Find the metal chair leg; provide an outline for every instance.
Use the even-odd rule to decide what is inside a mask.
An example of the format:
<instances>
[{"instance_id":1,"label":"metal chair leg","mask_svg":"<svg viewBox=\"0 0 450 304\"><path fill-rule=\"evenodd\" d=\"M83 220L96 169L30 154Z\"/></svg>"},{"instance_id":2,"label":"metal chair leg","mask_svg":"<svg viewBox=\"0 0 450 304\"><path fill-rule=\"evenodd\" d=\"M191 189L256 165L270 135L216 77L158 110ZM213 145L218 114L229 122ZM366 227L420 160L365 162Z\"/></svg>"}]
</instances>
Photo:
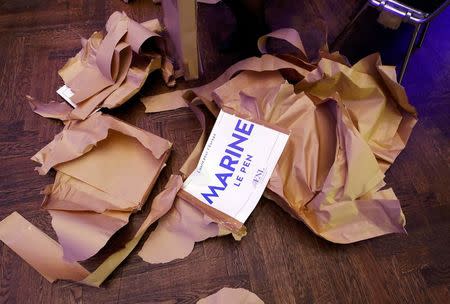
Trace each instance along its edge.
<instances>
[{"instance_id":1,"label":"metal chair leg","mask_svg":"<svg viewBox=\"0 0 450 304\"><path fill-rule=\"evenodd\" d=\"M340 42L345 41L345 40L350 32L349 30L351 29L353 25L359 17L369 6L369 2L367 1L359 10L356 14L351 20L345 27L343 31L341 33L335 40L331 49L334 49L335 45L336 47L336 42Z\"/></svg>"},{"instance_id":2,"label":"metal chair leg","mask_svg":"<svg viewBox=\"0 0 450 304\"><path fill-rule=\"evenodd\" d=\"M421 36L419 41L419 45L418 43L417 48L420 48L421 47L423 43L428 29L430 24L430 22L428 22L425 24L425 28L422 31Z\"/></svg>"},{"instance_id":3,"label":"metal chair leg","mask_svg":"<svg viewBox=\"0 0 450 304\"><path fill-rule=\"evenodd\" d=\"M421 24L417 24L414 31L410 41L408 49L406 54L405 59L402 65L400 74L399 79L399 83L401 84L407 67L411 54L414 48L415 44L419 31L421 27Z\"/></svg>"},{"instance_id":4,"label":"metal chair leg","mask_svg":"<svg viewBox=\"0 0 450 304\"><path fill-rule=\"evenodd\" d=\"M359 17L369 6L369 2L366 2L361 8L358 12L353 18L347 26L347 28L351 28L351 27Z\"/></svg>"}]
</instances>

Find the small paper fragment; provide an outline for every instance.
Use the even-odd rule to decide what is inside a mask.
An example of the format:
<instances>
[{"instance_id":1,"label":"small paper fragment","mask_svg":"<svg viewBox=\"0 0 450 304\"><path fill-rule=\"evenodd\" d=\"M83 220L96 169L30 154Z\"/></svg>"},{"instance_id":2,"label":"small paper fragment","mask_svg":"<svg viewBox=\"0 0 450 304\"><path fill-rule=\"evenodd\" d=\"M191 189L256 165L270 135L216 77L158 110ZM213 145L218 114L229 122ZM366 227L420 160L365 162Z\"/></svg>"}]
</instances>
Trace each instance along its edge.
<instances>
[{"instance_id":1,"label":"small paper fragment","mask_svg":"<svg viewBox=\"0 0 450 304\"><path fill-rule=\"evenodd\" d=\"M195 243L218 235L219 231L219 226L204 215L204 214L189 203L178 197L175 202L172 208L158 223L158 225L146 241L138 255L145 261L152 264L161 263L165 263L177 259L181 259L187 256L192 252Z\"/></svg>"},{"instance_id":2,"label":"small paper fragment","mask_svg":"<svg viewBox=\"0 0 450 304\"><path fill-rule=\"evenodd\" d=\"M224 304L228 303L239 304L264 304L264 302L255 294L245 289L241 288L230 288L226 287L213 294L199 300L196 304Z\"/></svg>"},{"instance_id":3,"label":"small paper fragment","mask_svg":"<svg viewBox=\"0 0 450 304\"><path fill-rule=\"evenodd\" d=\"M100 285L117 267L131 252L139 242L143 235L150 226L152 224L168 212L172 205L178 191L181 187L182 183L182 178L178 175L171 175L163 191L158 194L153 201L150 212L136 233L133 239L126 243L125 248L124 248L116 252L109 257L93 272L81 283L87 284L87 285L99 287Z\"/></svg>"},{"instance_id":4,"label":"small paper fragment","mask_svg":"<svg viewBox=\"0 0 450 304\"><path fill-rule=\"evenodd\" d=\"M55 101L51 101L48 103L43 103L38 101L31 97L32 96L27 95L26 97L29 104L32 110L39 115L43 117L50 118L58 119L64 121L70 120L69 114L73 110L68 104L64 103L60 103Z\"/></svg>"},{"instance_id":5,"label":"small paper fragment","mask_svg":"<svg viewBox=\"0 0 450 304\"><path fill-rule=\"evenodd\" d=\"M63 251L60 245L29 222L18 213L15 212L10 215L0 222L0 240L2 241L22 258L31 266L50 282L60 279L79 281L88 276L89 272L79 264L75 262L68 262L63 259Z\"/></svg>"}]
</instances>

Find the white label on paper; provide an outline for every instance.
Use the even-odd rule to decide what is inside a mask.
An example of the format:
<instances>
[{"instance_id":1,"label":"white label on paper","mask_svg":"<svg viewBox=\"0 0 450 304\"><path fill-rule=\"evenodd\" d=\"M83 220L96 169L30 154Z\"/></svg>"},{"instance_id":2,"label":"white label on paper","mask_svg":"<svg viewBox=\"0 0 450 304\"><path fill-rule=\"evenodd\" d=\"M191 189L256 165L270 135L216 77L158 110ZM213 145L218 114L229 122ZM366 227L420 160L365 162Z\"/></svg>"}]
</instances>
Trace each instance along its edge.
<instances>
[{"instance_id":1,"label":"white label on paper","mask_svg":"<svg viewBox=\"0 0 450 304\"><path fill-rule=\"evenodd\" d=\"M72 102L70 98L74 95L70 88L65 85L64 85L56 91L58 95L59 95L67 102L73 107L76 108L76 104L73 102Z\"/></svg>"},{"instance_id":2,"label":"white label on paper","mask_svg":"<svg viewBox=\"0 0 450 304\"><path fill-rule=\"evenodd\" d=\"M202 202L244 223L256 206L269 180L279 158L287 142L289 135L264 126L221 111L212 130L201 156L199 163L194 171L187 179L183 185L183 189Z\"/></svg>"}]
</instances>

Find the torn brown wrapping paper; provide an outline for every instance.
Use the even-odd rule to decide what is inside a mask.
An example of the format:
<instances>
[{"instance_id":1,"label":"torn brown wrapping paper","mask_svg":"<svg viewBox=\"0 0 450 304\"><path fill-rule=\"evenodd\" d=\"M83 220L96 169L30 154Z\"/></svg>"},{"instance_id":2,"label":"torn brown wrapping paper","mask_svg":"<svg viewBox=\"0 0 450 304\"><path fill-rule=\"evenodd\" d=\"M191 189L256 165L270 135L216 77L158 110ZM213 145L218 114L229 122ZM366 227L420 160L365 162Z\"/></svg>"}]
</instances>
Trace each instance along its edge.
<instances>
[{"instance_id":1,"label":"torn brown wrapping paper","mask_svg":"<svg viewBox=\"0 0 450 304\"><path fill-rule=\"evenodd\" d=\"M27 94L26 98L29 104L32 111L44 117L49 118L57 119L65 121L70 119L69 115L73 108L66 103L62 102L60 103L55 101L51 101L48 103L43 103L36 100Z\"/></svg>"},{"instance_id":2,"label":"torn brown wrapping paper","mask_svg":"<svg viewBox=\"0 0 450 304\"><path fill-rule=\"evenodd\" d=\"M359 126L363 125L363 121L370 121L373 115L379 115L374 107L365 107L364 116L351 111L342 100L341 96L347 96L340 90L340 86L334 87L333 93L320 99L316 103L304 92L295 93L292 85L285 83L268 89L261 99L262 89L257 86L240 90L240 98L232 97L222 93L221 87L215 91L217 102L223 106L230 107L250 117L257 117L291 130L291 136L268 185L267 195L278 203L293 216L304 221L315 233L333 242L340 243L349 243L393 232L404 232L404 218L398 201L392 191L383 201L367 194L372 193L375 197L383 184L385 167L380 166L368 140L353 123L359 119ZM390 108L387 104L395 101L387 99L381 92L379 102L384 104L383 108L393 110L383 114L390 116L392 120L384 129L391 128L394 132L386 132L384 137L378 137L378 143L388 151L393 147L391 143L403 117L395 107ZM244 72L232 79L227 85L226 91L239 91L243 78L254 77ZM360 95L352 99L353 103L366 102L365 88L360 86ZM371 91L382 92L383 85L373 82L369 82L372 86ZM358 80L362 77L371 78L369 74L355 76ZM355 86L352 91L356 96L359 92ZM324 79L318 83L327 83L328 79ZM328 98L334 97L338 102ZM377 122L383 118L375 118Z\"/></svg>"},{"instance_id":3,"label":"torn brown wrapping paper","mask_svg":"<svg viewBox=\"0 0 450 304\"><path fill-rule=\"evenodd\" d=\"M75 109L64 108L61 114L61 106L55 103L43 104L31 104L32 109L41 116L67 120L85 119L98 108L114 108L120 106L140 90L149 74L158 69L162 70L164 79L168 85L174 85L173 72L173 67L170 61L165 56L165 47L163 39L157 33L163 31L157 19L147 21L140 24L128 17L124 13L114 12L106 23L106 36L99 32L94 32L90 38L81 40L82 48L80 52L66 63L64 67L59 70L59 74L67 86L71 89L74 94L70 100L77 105Z\"/></svg>"},{"instance_id":4,"label":"torn brown wrapping paper","mask_svg":"<svg viewBox=\"0 0 450 304\"><path fill-rule=\"evenodd\" d=\"M212 208L206 209L195 202L187 192L180 190L173 208L159 222L157 227L150 235L139 254L146 262L153 263L163 263L178 259L184 258L192 252L195 243L211 237L227 235L231 233L236 240L239 240L246 235L246 228L243 224L220 212ZM205 118L204 114L193 101L196 95L192 92L188 92L184 96L188 105L193 112L201 124L203 131L196 146L180 170L184 177L189 176L196 167L206 140L206 131Z\"/></svg>"},{"instance_id":5,"label":"torn brown wrapping paper","mask_svg":"<svg viewBox=\"0 0 450 304\"><path fill-rule=\"evenodd\" d=\"M218 236L219 232L219 228L217 224L213 222L199 210L178 196L173 207L159 222L157 227L150 235L144 244L141 250L138 254L145 261L151 263L162 263L171 261L178 258L183 258L190 254L194 247L195 242L201 241L211 237Z\"/></svg>"},{"instance_id":6,"label":"torn brown wrapping paper","mask_svg":"<svg viewBox=\"0 0 450 304\"><path fill-rule=\"evenodd\" d=\"M301 39L298 32L294 29L290 28L283 28L272 32L266 35L264 35L258 39L257 44L259 50L262 54L267 53L266 45L268 38L275 38L285 40L293 46L299 50L302 56L302 59L307 59L305 50Z\"/></svg>"},{"instance_id":7,"label":"torn brown wrapping paper","mask_svg":"<svg viewBox=\"0 0 450 304\"><path fill-rule=\"evenodd\" d=\"M398 200L391 189L381 190L384 185L384 173L405 146L416 120L416 111L409 103L404 90L396 81L395 68L382 65L378 54L366 57L352 67L347 66L345 58L337 53L329 54L326 47L320 53L322 58L313 70L300 58L286 57L304 79L293 86L286 82L279 64L272 65L258 64L257 68L251 63L262 63L265 58L274 58L285 66L286 61L268 54L241 61L231 67L215 81L201 87L190 89L202 100L214 100L219 107L228 107L245 116L264 120L290 130L291 134L288 144L270 180L265 195L276 202L293 216L303 221L317 234L332 242L349 243L393 232L404 232L405 219ZM172 109L182 106L183 90L142 99L147 112ZM282 38L287 35L286 40L303 52L301 42L292 31L284 29L267 37ZM260 49L265 52L264 37L260 41ZM172 230L172 238L176 238L180 232ZM295 63L305 67L300 69Z\"/></svg>"},{"instance_id":8,"label":"torn brown wrapping paper","mask_svg":"<svg viewBox=\"0 0 450 304\"><path fill-rule=\"evenodd\" d=\"M199 300L196 304L225 304L229 303L238 304L264 304L264 302L255 294L245 289L241 288L230 288L226 287L213 294Z\"/></svg>"},{"instance_id":9,"label":"torn brown wrapping paper","mask_svg":"<svg viewBox=\"0 0 450 304\"><path fill-rule=\"evenodd\" d=\"M191 80L199 78L199 56L197 32L197 7L196 0L161 0L164 16L163 22L174 46L174 52L180 69L186 80Z\"/></svg>"},{"instance_id":10,"label":"torn brown wrapping paper","mask_svg":"<svg viewBox=\"0 0 450 304\"><path fill-rule=\"evenodd\" d=\"M269 54L265 54L260 57L251 57L243 60L231 66L220 76L212 82L200 87L166 93L159 95L145 97L140 100L146 108L147 113L171 110L182 107L189 107L182 96L188 91L192 91L201 99L206 103L213 101L212 94L215 89L225 84L230 79L241 71L253 71L258 72L284 70L289 70L295 73L295 77L300 79L310 71L282 59Z\"/></svg>"},{"instance_id":11,"label":"torn brown wrapping paper","mask_svg":"<svg viewBox=\"0 0 450 304\"><path fill-rule=\"evenodd\" d=\"M45 198L42 206L48 210L52 218L52 225L64 250L64 258L70 261L81 261L93 256L104 246L111 236L127 223L131 212L139 210L146 200L170 152L171 143L157 136L129 125L110 116L96 113L84 121L70 121L61 133L55 136L54 140L31 158L42 165L38 170L42 175L52 168L57 170L54 184L44 190Z\"/></svg>"},{"instance_id":12,"label":"torn brown wrapping paper","mask_svg":"<svg viewBox=\"0 0 450 304\"><path fill-rule=\"evenodd\" d=\"M63 259L63 252L60 245L29 222L16 212L10 215L0 222L0 240L8 246L50 282L60 279L78 281L83 279L90 273L76 262L68 262Z\"/></svg>"},{"instance_id":13,"label":"torn brown wrapping paper","mask_svg":"<svg viewBox=\"0 0 450 304\"><path fill-rule=\"evenodd\" d=\"M63 252L61 246L17 213L15 212L0 222L0 240L13 250L42 275L51 282L60 279L76 281L88 285L98 287L129 254L135 247L149 226L157 220L168 211L171 207L176 195L182 184L182 180L180 176L171 176L166 186L162 192L156 196L152 203L150 212L132 239L126 243L125 247L110 255L94 272L90 273L77 262L67 262L63 257Z\"/></svg>"}]
</instances>

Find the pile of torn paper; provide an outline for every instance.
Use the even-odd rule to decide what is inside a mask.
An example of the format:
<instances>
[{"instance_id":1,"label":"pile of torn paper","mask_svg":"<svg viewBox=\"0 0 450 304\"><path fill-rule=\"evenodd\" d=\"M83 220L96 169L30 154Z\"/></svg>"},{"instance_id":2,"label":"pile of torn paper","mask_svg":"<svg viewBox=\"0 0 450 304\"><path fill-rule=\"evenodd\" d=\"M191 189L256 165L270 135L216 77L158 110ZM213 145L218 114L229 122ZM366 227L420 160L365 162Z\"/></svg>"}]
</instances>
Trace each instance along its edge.
<instances>
[{"instance_id":1,"label":"pile of torn paper","mask_svg":"<svg viewBox=\"0 0 450 304\"><path fill-rule=\"evenodd\" d=\"M275 55L268 54L243 60L230 67L225 73L210 83L200 87L142 98L147 112L155 112L193 106L196 101L201 101L216 115L215 107L228 108L248 118L257 118L291 131L288 143L269 181L265 195L279 205L292 216L304 222L313 232L330 241L337 243L350 243L394 232L404 233L405 220L399 202L392 189L385 187L384 174L405 146L417 119L414 107L409 104L405 91L396 81L395 67L382 65L378 54L366 57L352 67L348 66L346 59L337 53L329 53L326 46L320 51L321 59L313 64L305 61L306 55L299 35L294 29L281 29L261 38L257 43L262 53L266 52L266 39L285 39L298 49L298 55ZM179 236L177 226L181 227L184 219L193 222L190 212L181 212L184 201L179 199L174 209L161 220L157 228L150 236L145 246L152 248L158 244L172 242L174 248L182 247L176 241ZM157 250L149 249L154 255L147 255L145 259L152 262L160 261ZM187 247L178 249L178 259L183 257ZM198 160L199 151L193 151L192 158ZM169 220L175 215L182 220L177 221ZM190 171L182 173L189 175L195 167L191 166ZM202 222L197 227L208 227Z\"/></svg>"},{"instance_id":2,"label":"pile of torn paper","mask_svg":"<svg viewBox=\"0 0 450 304\"><path fill-rule=\"evenodd\" d=\"M78 54L69 60L59 73L65 84L58 92L71 106L65 103L40 103L29 98L30 103L34 111L45 117L67 120L84 120L92 113L101 108L107 108L111 109L119 106L126 102L141 89L150 73L160 68L166 84L171 86L175 84L173 77L173 65L166 55L164 39L157 33L163 31L158 19L153 19L140 24L130 18L124 13L114 12L106 23L106 36L99 32L94 32L89 39L81 39L82 48Z\"/></svg>"},{"instance_id":3,"label":"pile of torn paper","mask_svg":"<svg viewBox=\"0 0 450 304\"><path fill-rule=\"evenodd\" d=\"M135 247L151 224L158 221L158 225L148 238L139 254L148 263L163 263L187 256L198 241L232 232L237 240L245 235L245 230L232 231L212 214L196 206L178 194L183 182L195 169L207 137L204 109L217 116L219 109L229 109L248 119L256 119L290 131L290 136L285 149L272 174L264 194L292 216L302 221L316 234L334 243L350 243L394 232L404 232L405 221L399 202L391 188L385 188L384 174L405 146L416 120L415 108L409 104L404 90L396 81L395 68L382 65L378 54L366 57L351 67L339 53L329 53L326 46L321 50L318 62L308 62L299 34L294 29L280 29L261 38L257 44L263 56L249 58L235 64L213 82L200 87L142 98L147 112L167 111L183 107L191 109L204 129L197 145L180 170L182 176L172 176L163 191L153 200L150 213L135 235L91 273L77 263L90 257L99 251L118 229L127 224L131 213L139 210L145 202L170 152L171 143L155 135L122 122L111 116L93 112L103 107L110 108L120 105L138 91L150 71L156 68L163 68L163 75L169 83L171 67L164 68L164 43L150 30L158 30L160 24L155 21L139 24L120 13L113 13L106 26L108 33L104 38L95 32L89 40L83 41L83 48L59 73L73 93L70 100L77 106L73 109L58 103L42 104L30 100L34 111L43 116L57 118L66 121L65 129L32 158L41 164L39 174L45 174L52 168L57 171L54 184L46 187L43 207L50 212L59 243L52 240L15 212L0 223L0 238L50 281L57 279L69 279L98 287ZM296 54L278 55L267 54L266 42L271 39L285 39L297 49ZM38 246L47 249L36 255L33 249Z\"/></svg>"}]
</instances>

